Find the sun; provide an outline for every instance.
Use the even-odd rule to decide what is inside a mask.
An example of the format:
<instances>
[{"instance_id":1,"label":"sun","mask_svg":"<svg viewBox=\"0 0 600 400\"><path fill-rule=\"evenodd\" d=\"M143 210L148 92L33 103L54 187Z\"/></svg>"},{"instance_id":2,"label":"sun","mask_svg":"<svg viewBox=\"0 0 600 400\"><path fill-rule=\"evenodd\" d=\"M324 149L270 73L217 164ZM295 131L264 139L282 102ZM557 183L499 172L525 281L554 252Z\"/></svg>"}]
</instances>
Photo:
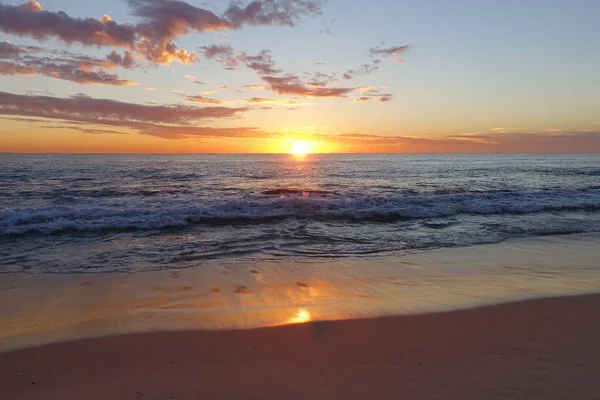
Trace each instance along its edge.
<instances>
[{"instance_id":1,"label":"sun","mask_svg":"<svg viewBox=\"0 0 600 400\"><path fill-rule=\"evenodd\" d=\"M291 317L288 321L288 323L292 324L299 323L303 323L311 321L312 317L309 311L305 309L301 309L299 310L298 310L297 314Z\"/></svg>"},{"instance_id":2,"label":"sun","mask_svg":"<svg viewBox=\"0 0 600 400\"><path fill-rule=\"evenodd\" d=\"M288 153L297 156L302 156L307 154L311 152L311 145L309 142L302 140L294 140L293 142L292 140Z\"/></svg>"}]
</instances>

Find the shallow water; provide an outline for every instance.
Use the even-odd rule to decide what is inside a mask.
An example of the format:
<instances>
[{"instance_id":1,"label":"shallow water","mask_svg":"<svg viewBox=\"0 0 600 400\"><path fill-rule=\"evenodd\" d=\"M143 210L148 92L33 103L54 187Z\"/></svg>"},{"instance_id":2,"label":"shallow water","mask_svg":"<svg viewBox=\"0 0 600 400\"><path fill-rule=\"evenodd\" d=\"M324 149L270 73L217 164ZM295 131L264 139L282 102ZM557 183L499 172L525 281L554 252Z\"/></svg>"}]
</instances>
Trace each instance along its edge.
<instances>
[{"instance_id":1,"label":"shallow water","mask_svg":"<svg viewBox=\"0 0 600 400\"><path fill-rule=\"evenodd\" d=\"M253 261L400 255L430 249L500 242L509 238L600 231L600 155L310 155L303 158L279 155L11 155L0 155L0 272L124 272L196 267L212 260Z\"/></svg>"}]
</instances>

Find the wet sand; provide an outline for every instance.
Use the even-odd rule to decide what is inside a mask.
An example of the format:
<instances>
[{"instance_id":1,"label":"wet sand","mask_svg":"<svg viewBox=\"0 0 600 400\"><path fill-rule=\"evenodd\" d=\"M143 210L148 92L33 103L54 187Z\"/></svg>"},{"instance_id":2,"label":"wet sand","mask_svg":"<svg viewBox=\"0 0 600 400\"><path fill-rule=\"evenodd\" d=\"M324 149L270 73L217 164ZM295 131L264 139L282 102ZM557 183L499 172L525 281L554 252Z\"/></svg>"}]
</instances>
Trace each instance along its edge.
<instances>
[{"instance_id":1,"label":"wet sand","mask_svg":"<svg viewBox=\"0 0 600 400\"><path fill-rule=\"evenodd\" d=\"M160 331L244 329L318 320L340 320L449 311L536 298L600 293L600 234L577 234L512 240L497 244L445 249L400 257L383 257L372 259L342 259L316 262L266 261L236 263L223 260L195 268L127 274L1 274L0 287L0 352L70 340L135 333Z\"/></svg>"},{"instance_id":2,"label":"wet sand","mask_svg":"<svg viewBox=\"0 0 600 400\"><path fill-rule=\"evenodd\" d=\"M91 339L55 344L0 354L0 399L90 399L146 399L399 399L540 399L549 400L597 399L600 391L600 295L535 300L452 312L370 319L310 323L248 330L147 333Z\"/></svg>"}]
</instances>

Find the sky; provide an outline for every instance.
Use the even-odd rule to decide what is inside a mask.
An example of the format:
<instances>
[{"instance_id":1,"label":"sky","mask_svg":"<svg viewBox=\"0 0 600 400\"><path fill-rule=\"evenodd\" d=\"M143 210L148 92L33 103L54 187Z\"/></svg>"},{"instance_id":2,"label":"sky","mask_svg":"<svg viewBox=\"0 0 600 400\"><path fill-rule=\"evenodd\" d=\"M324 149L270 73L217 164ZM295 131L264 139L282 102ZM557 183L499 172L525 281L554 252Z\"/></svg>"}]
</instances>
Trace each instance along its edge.
<instances>
[{"instance_id":1,"label":"sky","mask_svg":"<svg viewBox=\"0 0 600 400\"><path fill-rule=\"evenodd\" d=\"M600 152L600 23L600 0L583 0L213 0L87 0L5 1L0 1L0 152L155 153L285 153L299 148L310 152L438 153L501 152Z\"/></svg>"}]
</instances>

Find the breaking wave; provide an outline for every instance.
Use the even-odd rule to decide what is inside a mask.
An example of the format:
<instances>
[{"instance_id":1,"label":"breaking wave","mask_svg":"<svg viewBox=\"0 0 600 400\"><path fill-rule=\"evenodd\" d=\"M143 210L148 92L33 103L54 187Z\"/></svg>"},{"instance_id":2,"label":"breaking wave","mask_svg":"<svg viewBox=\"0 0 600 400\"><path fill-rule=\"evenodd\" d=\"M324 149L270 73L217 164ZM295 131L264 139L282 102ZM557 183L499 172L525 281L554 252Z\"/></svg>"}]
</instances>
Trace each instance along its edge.
<instances>
[{"instance_id":1,"label":"breaking wave","mask_svg":"<svg viewBox=\"0 0 600 400\"><path fill-rule=\"evenodd\" d=\"M115 204L108 202L97 203L77 202L68 206L37 208L13 208L0 211L0 235L49 234L72 232L159 230L184 227L195 224L217 225L264 224L290 219L357 221L385 223L416 219L447 217L464 214L477 215L522 214L569 211L600 211L600 190L576 191L572 190L466 193L437 195L406 195L372 196L348 198L319 191L308 191L279 189L266 192L264 197L223 201L188 198L168 199L164 197L149 203L146 199Z\"/></svg>"}]
</instances>

